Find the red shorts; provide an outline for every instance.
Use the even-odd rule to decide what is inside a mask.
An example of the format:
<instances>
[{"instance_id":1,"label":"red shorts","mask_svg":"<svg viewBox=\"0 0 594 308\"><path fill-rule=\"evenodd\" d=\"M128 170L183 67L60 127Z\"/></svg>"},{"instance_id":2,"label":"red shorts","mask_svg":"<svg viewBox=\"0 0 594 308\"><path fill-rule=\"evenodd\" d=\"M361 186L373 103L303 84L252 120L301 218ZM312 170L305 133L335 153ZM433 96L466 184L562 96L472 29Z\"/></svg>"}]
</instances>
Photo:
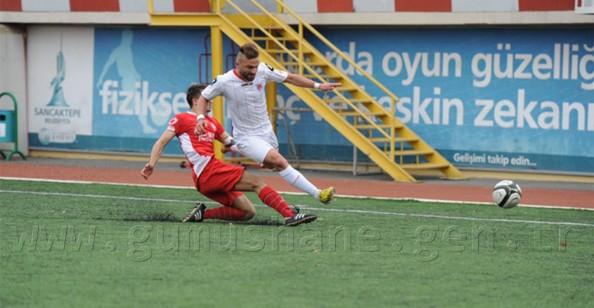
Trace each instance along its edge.
<instances>
[{"instance_id":1,"label":"red shorts","mask_svg":"<svg viewBox=\"0 0 594 308\"><path fill-rule=\"evenodd\" d=\"M196 179L196 175L193 172L193 177L196 189L205 196L226 206L232 206L235 199L239 196L243 195L243 193L238 191L233 191L233 189L242 176L244 171L244 167L234 165L226 164L217 159L212 158L203 170L198 179Z\"/></svg>"}]
</instances>

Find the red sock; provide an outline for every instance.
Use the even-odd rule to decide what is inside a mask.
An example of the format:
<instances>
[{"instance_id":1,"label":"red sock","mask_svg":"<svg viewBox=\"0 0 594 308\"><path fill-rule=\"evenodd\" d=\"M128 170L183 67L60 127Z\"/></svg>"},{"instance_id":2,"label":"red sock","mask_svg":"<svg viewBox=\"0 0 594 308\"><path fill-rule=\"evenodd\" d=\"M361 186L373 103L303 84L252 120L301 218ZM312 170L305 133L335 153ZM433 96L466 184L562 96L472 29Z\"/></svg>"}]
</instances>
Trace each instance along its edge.
<instances>
[{"instance_id":1,"label":"red sock","mask_svg":"<svg viewBox=\"0 0 594 308\"><path fill-rule=\"evenodd\" d=\"M285 200L284 200L280 194L268 186L265 186L258 194L259 198L268 206L272 208L282 215L282 216L286 218L291 217L295 215L289 207Z\"/></svg>"},{"instance_id":2,"label":"red sock","mask_svg":"<svg viewBox=\"0 0 594 308\"><path fill-rule=\"evenodd\" d=\"M204 219L218 219L230 221L242 221L244 217L244 212L235 208L222 206L215 208L211 209L207 209L204 214Z\"/></svg>"}]
</instances>

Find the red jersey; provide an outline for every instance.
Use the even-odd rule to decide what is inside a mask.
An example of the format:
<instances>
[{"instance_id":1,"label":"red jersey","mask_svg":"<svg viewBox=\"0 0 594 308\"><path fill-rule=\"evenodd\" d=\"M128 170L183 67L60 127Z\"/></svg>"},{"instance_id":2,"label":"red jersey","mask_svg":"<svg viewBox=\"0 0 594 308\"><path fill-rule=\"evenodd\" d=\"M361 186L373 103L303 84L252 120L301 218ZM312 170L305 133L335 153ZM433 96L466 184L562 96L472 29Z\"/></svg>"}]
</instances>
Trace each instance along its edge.
<instances>
[{"instance_id":1,"label":"red jersey","mask_svg":"<svg viewBox=\"0 0 594 308\"><path fill-rule=\"evenodd\" d=\"M214 155L214 140L220 137L224 130L221 124L214 118L205 115L207 123L204 134L197 136L193 133L197 123L196 114L189 111L176 114L169 122L167 129L174 132L179 140L182 152L184 153L196 176L199 177L205 167Z\"/></svg>"}]
</instances>

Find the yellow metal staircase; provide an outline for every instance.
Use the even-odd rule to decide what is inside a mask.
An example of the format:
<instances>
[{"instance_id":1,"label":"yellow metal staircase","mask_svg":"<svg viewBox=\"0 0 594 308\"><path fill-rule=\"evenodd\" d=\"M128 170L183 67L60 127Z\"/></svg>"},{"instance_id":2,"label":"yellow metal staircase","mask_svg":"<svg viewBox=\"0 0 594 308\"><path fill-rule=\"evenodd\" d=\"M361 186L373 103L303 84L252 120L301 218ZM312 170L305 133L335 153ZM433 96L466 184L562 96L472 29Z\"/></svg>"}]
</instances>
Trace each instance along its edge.
<instances>
[{"instance_id":1,"label":"yellow metal staircase","mask_svg":"<svg viewBox=\"0 0 594 308\"><path fill-rule=\"evenodd\" d=\"M219 1L212 1L215 14L207 15L151 15L151 25L168 25L172 26L187 25L205 25L217 27L238 45L253 41L261 47L260 59L274 68L290 71L320 82L340 82L342 86L329 93L284 84L294 93L383 170L395 180L404 181L416 181L410 173L419 170L435 170L452 179L464 178L459 170L450 163L418 136L395 117L395 110L398 98L324 37L310 25L306 23L293 11L280 1L276 0L280 11L287 13L298 22L295 27L289 25L267 10L255 0L250 0L257 9L261 10L261 14L247 14L231 0L225 0L227 4L235 9L240 14L220 14ZM357 71L391 99L389 111L347 75L340 70L305 39L306 31L324 43L340 57L354 67Z\"/></svg>"}]
</instances>

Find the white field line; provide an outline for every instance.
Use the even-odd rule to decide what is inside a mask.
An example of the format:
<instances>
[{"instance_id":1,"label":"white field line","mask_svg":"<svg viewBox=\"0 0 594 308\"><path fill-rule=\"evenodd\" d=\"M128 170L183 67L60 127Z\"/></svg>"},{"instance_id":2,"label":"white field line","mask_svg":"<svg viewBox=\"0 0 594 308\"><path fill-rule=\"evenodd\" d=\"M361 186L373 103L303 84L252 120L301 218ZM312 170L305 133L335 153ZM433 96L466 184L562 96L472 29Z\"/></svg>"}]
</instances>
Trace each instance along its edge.
<instances>
[{"instance_id":1,"label":"white field line","mask_svg":"<svg viewBox=\"0 0 594 308\"><path fill-rule=\"evenodd\" d=\"M555 225L576 226L589 227L594 227L594 224L567 222L541 221L524 220L502 219L481 218L457 216L448 216L425 214L404 213L386 212L379 211L357 210L342 209L320 208L310 207L306 205L297 205L306 208L310 210L358 214L373 215L395 216L414 217L455 220L480 221L494 222L517 223ZM189 200L148 198L102 195L67 193L44 192L26 191L0 190L1 193L8 193L28 195L62 196L75 197L113 199L139 201L178 203L194 203L197 201ZM203 203L214 204L218 203L210 201ZM264 205L258 204L259 207L264 207Z\"/></svg>"},{"instance_id":2,"label":"white field line","mask_svg":"<svg viewBox=\"0 0 594 308\"><path fill-rule=\"evenodd\" d=\"M0 179L5 180L35 181L40 182L72 183L77 184L100 184L104 185L127 186L149 187L160 188L188 189L194 190L196 188L189 186L176 186L162 185L140 184L119 183L109 182L100 182L72 180L63 180L47 179L31 178L9 177L0 177ZM405 197L401 198L387 197L374 197L338 194L334 196L340 197L360 199L388 200L401 201L433 202L445 203L468 204L477 204L492 205L492 203L486 202L462 200L449 200L435 199L417 198ZM566 209L579 210L594 211L594 208L585 208L564 206L542 205L521 204L517 207L543 208L556 209ZM285 192L279 191L279 193L290 195L307 195L306 193L298 192Z\"/></svg>"},{"instance_id":3,"label":"white field line","mask_svg":"<svg viewBox=\"0 0 594 308\"><path fill-rule=\"evenodd\" d=\"M479 218L472 217L452 216L448 216L425 214L402 213L386 212L375 211L355 210L346 210L336 209L320 208L306 207L309 209L321 211L336 212L343 212L363 214L381 215L402 216L442 219L455 220L480 221L494 222L517 223L535 224L556 225L579 226L590 227L594 227L594 224L581 223L565 222L543 221L522 220L508 219Z\"/></svg>"}]
</instances>

